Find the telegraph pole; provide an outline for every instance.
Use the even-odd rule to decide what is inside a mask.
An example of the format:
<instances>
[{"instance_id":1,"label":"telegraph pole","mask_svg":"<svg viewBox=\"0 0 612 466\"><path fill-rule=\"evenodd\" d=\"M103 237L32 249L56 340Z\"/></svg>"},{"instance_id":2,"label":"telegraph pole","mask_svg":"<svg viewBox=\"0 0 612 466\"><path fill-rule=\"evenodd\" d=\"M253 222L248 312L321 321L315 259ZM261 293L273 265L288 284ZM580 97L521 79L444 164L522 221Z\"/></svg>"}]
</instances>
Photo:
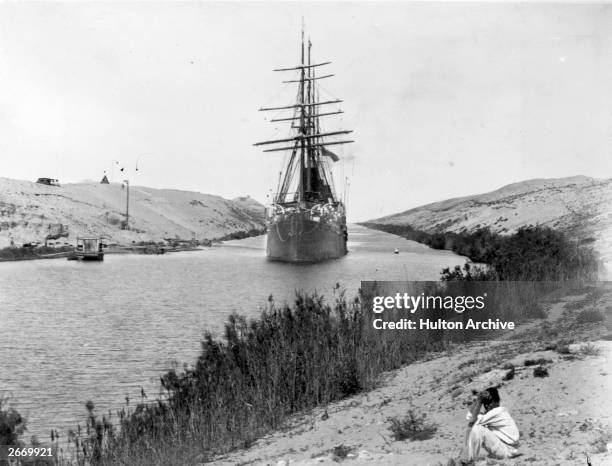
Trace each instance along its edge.
<instances>
[{"instance_id":1,"label":"telegraph pole","mask_svg":"<svg viewBox=\"0 0 612 466\"><path fill-rule=\"evenodd\" d=\"M126 204L126 220L125 229L128 230L129 230L129 180L124 180L124 181L126 184L127 191Z\"/></svg>"}]
</instances>

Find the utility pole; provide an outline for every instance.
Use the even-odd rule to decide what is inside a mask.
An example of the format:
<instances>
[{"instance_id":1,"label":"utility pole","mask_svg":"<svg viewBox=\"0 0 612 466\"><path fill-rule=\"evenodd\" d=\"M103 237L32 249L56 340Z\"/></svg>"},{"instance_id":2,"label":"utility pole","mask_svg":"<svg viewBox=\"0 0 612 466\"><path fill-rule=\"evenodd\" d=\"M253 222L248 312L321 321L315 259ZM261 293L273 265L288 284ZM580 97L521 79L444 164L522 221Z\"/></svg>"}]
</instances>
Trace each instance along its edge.
<instances>
[{"instance_id":1,"label":"utility pole","mask_svg":"<svg viewBox=\"0 0 612 466\"><path fill-rule=\"evenodd\" d=\"M124 181L126 184L127 191L126 204L126 220L125 229L128 230L129 230L129 180L124 180Z\"/></svg>"}]
</instances>

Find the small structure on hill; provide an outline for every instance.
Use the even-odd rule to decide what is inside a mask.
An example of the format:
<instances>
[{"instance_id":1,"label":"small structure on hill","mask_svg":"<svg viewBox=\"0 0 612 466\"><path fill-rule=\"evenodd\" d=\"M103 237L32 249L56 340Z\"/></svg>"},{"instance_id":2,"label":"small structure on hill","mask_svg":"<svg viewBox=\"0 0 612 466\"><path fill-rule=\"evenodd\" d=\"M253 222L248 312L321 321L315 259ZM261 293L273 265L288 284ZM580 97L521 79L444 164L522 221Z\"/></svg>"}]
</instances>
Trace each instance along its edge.
<instances>
[{"instance_id":1,"label":"small structure on hill","mask_svg":"<svg viewBox=\"0 0 612 466\"><path fill-rule=\"evenodd\" d=\"M106 175L105 174L100 182L100 184L109 184L109 181Z\"/></svg>"},{"instance_id":2,"label":"small structure on hill","mask_svg":"<svg viewBox=\"0 0 612 466\"><path fill-rule=\"evenodd\" d=\"M45 246L48 247L54 247L54 248L67 246L71 245L66 241L69 234L69 230L68 225L64 225L60 223L54 223L48 225L48 229L49 233L45 236Z\"/></svg>"},{"instance_id":3,"label":"small structure on hill","mask_svg":"<svg viewBox=\"0 0 612 466\"><path fill-rule=\"evenodd\" d=\"M52 186L56 186L59 187L59 180L50 178L49 178L42 177L37 179L36 183L41 184Z\"/></svg>"},{"instance_id":4,"label":"small structure on hill","mask_svg":"<svg viewBox=\"0 0 612 466\"><path fill-rule=\"evenodd\" d=\"M58 238L60 239L45 239L45 247L52 248L61 248L71 246L71 243L70 243L64 240L66 239Z\"/></svg>"},{"instance_id":5,"label":"small structure on hill","mask_svg":"<svg viewBox=\"0 0 612 466\"><path fill-rule=\"evenodd\" d=\"M61 237L67 237L69 234L69 226L61 223L50 223L48 226L48 233L45 239L57 239Z\"/></svg>"}]
</instances>

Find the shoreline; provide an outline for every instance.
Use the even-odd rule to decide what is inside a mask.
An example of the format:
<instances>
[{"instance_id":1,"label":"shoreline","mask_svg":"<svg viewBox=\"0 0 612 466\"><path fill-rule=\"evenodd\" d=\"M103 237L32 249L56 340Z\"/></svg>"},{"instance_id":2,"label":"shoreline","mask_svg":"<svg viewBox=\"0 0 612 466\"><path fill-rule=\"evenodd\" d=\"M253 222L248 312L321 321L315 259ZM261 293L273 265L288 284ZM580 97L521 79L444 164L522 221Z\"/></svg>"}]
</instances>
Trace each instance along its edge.
<instances>
[{"instance_id":1,"label":"shoreline","mask_svg":"<svg viewBox=\"0 0 612 466\"><path fill-rule=\"evenodd\" d=\"M207 240L207 244L199 244L195 246L175 247L163 246L156 244L134 245L117 245L104 251L105 255L127 254L142 255L163 255L167 253L198 251L205 250L228 241L245 239L260 236L265 234L265 230L255 230L246 231L242 230L237 232L227 234L223 236ZM74 247L71 250L39 255L34 254L17 257L4 257L0 256L0 263L5 262L13 262L35 260L42 260L68 258L74 253ZM24 248L11 248L20 251Z\"/></svg>"},{"instance_id":2,"label":"shoreline","mask_svg":"<svg viewBox=\"0 0 612 466\"><path fill-rule=\"evenodd\" d=\"M214 246L206 246L187 248L165 249L163 253L138 251L138 247L131 248L126 246L124 250L120 250L104 251L104 255L126 255L130 254L137 255L163 255L167 253L206 250L206 248L212 247ZM0 258L0 263L5 262L15 262L35 260L43 260L69 258L73 253L73 251L69 251L51 254L32 256L25 256L17 258Z\"/></svg>"}]
</instances>

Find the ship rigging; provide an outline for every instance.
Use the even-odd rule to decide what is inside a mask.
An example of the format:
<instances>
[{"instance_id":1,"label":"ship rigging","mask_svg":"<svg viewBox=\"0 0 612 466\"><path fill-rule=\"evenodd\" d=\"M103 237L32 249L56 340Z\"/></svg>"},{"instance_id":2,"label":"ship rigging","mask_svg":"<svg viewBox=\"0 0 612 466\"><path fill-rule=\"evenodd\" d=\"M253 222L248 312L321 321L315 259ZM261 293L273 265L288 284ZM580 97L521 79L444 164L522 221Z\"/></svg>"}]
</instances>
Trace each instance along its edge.
<instances>
[{"instance_id":1,"label":"ship rigging","mask_svg":"<svg viewBox=\"0 0 612 466\"><path fill-rule=\"evenodd\" d=\"M305 43L302 30L301 62L298 66L274 69L279 72L298 71L299 79L283 81L283 83L298 83L297 103L291 105L259 108L262 112L293 110L292 116L284 116L271 119L272 122L289 122L294 135L290 137L259 142L253 145L266 147L262 152L275 152L290 151L290 156L279 180L279 185L268 216L268 232L267 255L271 259L295 262L312 262L341 257L347 253L347 235L345 206L334 191L332 174L328 161L337 162L340 158L327 147L352 143L351 139L342 138L337 141L336 137L351 134L351 130L322 131L320 122L321 118L341 114L342 110L324 111L324 106L342 103L340 99L320 100L317 82L322 79L329 78L334 74L317 75L315 70L332 62L311 63L311 42Z\"/></svg>"}]
</instances>

